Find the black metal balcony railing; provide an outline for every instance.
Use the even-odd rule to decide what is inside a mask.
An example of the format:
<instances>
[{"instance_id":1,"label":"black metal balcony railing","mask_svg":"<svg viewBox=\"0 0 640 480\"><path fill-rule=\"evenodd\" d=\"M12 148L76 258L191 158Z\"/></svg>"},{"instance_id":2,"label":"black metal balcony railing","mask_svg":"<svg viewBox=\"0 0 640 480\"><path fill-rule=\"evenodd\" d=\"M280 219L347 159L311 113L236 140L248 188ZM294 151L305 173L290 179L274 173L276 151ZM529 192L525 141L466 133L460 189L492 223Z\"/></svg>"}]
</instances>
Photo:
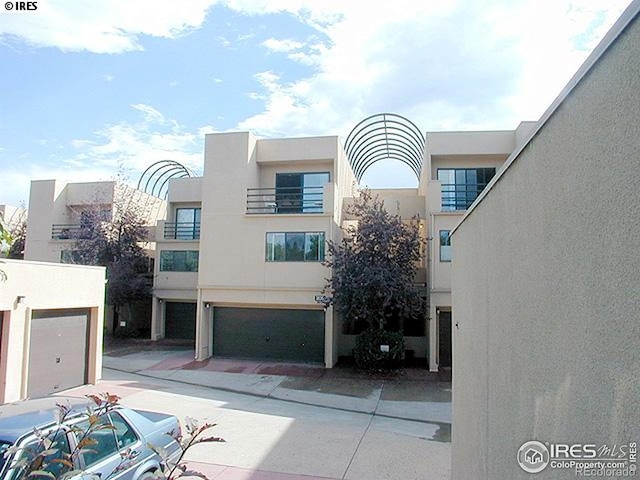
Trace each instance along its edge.
<instances>
[{"instance_id":1,"label":"black metal balcony railing","mask_svg":"<svg viewBox=\"0 0 640 480\"><path fill-rule=\"evenodd\" d=\"M441 206L443 211L447 211L464 210L468 209L486 186L486 182L481 184L441 184L441 197L442 201Z\"/></svg>"},{"instance_id":2,"label":"black metal balcony railing","mask_svg":"<svg viewBox=\"0 0 640 480\"><path fill-rule=\"evenodd\" d=\"M253 188L247 190L247 198L246 213L253 214L318 213L323 213L323 187L293 187L271 188Z\"/></svg>"},{"instance_id":3,"label":"black metal balcony railing","mask_svg":"<svg viewBox=\"0 0 640 480\"><path fill-rule=\"evenodd\" d=\"M51 238L57 240L62 240L67 239L76 238L81 228L80 224L52 224Z\"/></svg>"},{"instance_id":4,"label":"black metal balcony railing","mask_svg":"<svg viewBox=\"0 0 640 480\"><path fill-rule=\"evenodd\" d=\"M168 222L164 224L164 239L190 240L196 240L200 238L200 222Z\"/></svg>"}]
</instances>

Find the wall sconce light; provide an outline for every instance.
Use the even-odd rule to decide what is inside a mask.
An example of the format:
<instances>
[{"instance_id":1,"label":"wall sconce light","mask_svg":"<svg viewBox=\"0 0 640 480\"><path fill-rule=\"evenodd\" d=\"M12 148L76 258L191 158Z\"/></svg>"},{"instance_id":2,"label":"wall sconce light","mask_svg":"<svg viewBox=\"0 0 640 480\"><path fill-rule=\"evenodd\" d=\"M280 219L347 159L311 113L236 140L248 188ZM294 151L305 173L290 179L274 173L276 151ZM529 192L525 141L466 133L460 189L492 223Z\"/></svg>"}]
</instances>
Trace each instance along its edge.
<instances>
[{"instance_id":1,"label":"wall sconce light","mask_svg":"<svg viewBox=\"0 0 640 480\"><path fill-rule=\"evenodd\" d=\"M24 304L26 299L26 296L19 296L21 295L17 296L16 301L17 304Z\"/></svg>"},{"instance_id":2,"label":"wall sconce light","mask_svg":"<svg viewBox=\"0 0 640 480\"><path fill-rule=\"evenodd\" d=\"M322 305L324 310L326 311L328 307L332 304L333 300L331 296L324 295L320 294L322 295L315 295L313 300L317 303Z\"/></svg>"},{"instance_id":3,"label":"wall sconce light","mask_svg":"<svg viewBox=\"0 0 640 480\"><path fill-rule=\"evenodd\" d=\"M163 303L163 299L158 299L159 303L162 304Z\"/></svg>"},{"instance_id":4,"label":"wall sconce light","mask_svg":"<svg viewBox=\"0 0 640 480\"><path fill-rule=\"evenodd\" d=\"M207 302L206 304L205 302L205 308L208 309L211 307L211 304Z\"/></svg>"}]
</instances>

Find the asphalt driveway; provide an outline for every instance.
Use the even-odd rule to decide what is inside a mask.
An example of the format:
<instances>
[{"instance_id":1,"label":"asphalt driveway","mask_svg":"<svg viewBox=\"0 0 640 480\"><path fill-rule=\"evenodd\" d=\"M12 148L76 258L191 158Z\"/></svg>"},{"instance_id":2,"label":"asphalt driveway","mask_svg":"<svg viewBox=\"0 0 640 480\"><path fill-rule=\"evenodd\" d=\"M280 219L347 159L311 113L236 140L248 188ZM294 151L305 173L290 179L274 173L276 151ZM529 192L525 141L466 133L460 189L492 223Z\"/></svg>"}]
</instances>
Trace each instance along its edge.
<instances>
[{"instance_id":1,"label":"asphalt driveway","mask_svg":"<svg viewBox=\"0 0 640 480\"><path fill-rule=\"evenodd\" d=\"M425 372L407 372L399 376L371 376L349 371L288 364L226 361L222 360L194 363L192 350L182 347L161 349L142 349L110 351L104 358L103 380L95 386L80 387L64 394L80 395L106 391L122 396L121 402L128 406L172 413L181 418L189 417L218 424L211 433L225 438L226 443L199 445L188 454L191 466L200 470L212 480L327 480L450 479L450 446L451 392L450 383L434 378L420 378Z\"/></svg>"}]
</instances>

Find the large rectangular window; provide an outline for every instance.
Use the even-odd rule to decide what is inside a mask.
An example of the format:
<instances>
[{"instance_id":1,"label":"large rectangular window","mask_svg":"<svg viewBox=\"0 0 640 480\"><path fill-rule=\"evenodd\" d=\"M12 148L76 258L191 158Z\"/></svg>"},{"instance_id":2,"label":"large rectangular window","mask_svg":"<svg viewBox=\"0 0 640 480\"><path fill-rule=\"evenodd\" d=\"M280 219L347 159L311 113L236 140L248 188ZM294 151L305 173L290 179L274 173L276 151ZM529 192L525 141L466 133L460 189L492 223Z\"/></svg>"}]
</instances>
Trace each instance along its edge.
<instances>
[{"instance_id":1,"label":"large rectangular window","mask_svg":"<svg viewBox=\"0 0 640 480\"><path fill-rule=\"evenodd\" d=\"M60 250L60 263L69 264L81 264L82 262L81 256L79 251L74 250Z\"/></svg>"},{"instance_id":2,"label":"large rectangular window","mask_svg":"<svg viewBox=\"0 0 640 480\"><path fill-rule=\"evenodd\" d=\"M187 272L198 272L198 251L186 250L164 250L160 252L160 271Z\"/></svg>"},{"instance_id":3,"label":"large rectangular window","mask_svg":"<svg viewBox=\"0 0 640 480\"><path fill-rule=\"evenodd\" d=\"M325 236L324 232L271 232L266 234L266 253L265 258L267 262L288 261L293 262L297 261L302 262L320 262L324 260L325 254Z\"/></svg>"},{"instance_id":4,"label":"large rectangular window","mask_svg":"<svg viewBox=\"0 0 640 480\"><path fill-rule=\"evenodd\" d=\"M280 173L276 174L276 205L278 213L323 213L323 186L330 181L329 172L320 172L318 173Z\"/></svg>"},{"instance_id":5,"label":"large rectangular window","mask_svg":"<svg viewBox=\"0 0 640 480\"><path fill-rule=\"evenodd\" d=\"M441 183L442 199L442 211L467 210L486 186L495 174L495 167L490 168L447 169L442 168L437 171L438 179Z\"/></svg>"},{"instance_id":6,"label":"large rectangular window","mask_svg":"<svg viewBox=\"0 0 640 480\"><path fill-rule=\"evenodd\" d=\"M200 235L201 208L176 208L176 221L174 225L166 224L165 230L167 230L167 226L172 227L165 232L165 237L183 240L192 240L199 239Z\"/></svg>"},{"instance_id":7,"label":"large rectangular window","mask_svg":"<svg viewBox=\"0 0 640 480\"><path fill-rule=\"evenodd\" d=\"M439 256L441 262L451 262L451 255L450 230L439 230L439 248L440 252Z\"/></svg>"}]
</instances>

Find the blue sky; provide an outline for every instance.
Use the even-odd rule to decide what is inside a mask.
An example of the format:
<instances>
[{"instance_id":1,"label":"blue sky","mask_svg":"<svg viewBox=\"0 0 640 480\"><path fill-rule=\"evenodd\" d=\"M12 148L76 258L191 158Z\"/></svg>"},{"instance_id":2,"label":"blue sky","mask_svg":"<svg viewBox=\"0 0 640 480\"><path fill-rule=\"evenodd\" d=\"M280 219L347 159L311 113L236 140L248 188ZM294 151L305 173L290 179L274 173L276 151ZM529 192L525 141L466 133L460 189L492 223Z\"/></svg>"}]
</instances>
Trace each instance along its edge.
<instances>
[{"instance_id":1,"label":"blue sky","mask_svg":"<svg viewBox=\"0 0 640 480\"><path fill-rule=\"evenodd\" d=\"M390 111L410 118L422 131L512 129L522 120L537 120L624 9L630 0L402 0L380 3L337 0L189 0L91 0L39 0L35 11L0 10L0 204L27 204L30 179L58 178L74 181L114 179L120 167L134 184L142 171L156 160L173 159L201 173L205 132L249 130L265 138L317 135L346 135L365 116ZM413 186L415 179L403 164L381 162L368 169L363 181L373 187Z\"/></svg>"}]
</instances>

